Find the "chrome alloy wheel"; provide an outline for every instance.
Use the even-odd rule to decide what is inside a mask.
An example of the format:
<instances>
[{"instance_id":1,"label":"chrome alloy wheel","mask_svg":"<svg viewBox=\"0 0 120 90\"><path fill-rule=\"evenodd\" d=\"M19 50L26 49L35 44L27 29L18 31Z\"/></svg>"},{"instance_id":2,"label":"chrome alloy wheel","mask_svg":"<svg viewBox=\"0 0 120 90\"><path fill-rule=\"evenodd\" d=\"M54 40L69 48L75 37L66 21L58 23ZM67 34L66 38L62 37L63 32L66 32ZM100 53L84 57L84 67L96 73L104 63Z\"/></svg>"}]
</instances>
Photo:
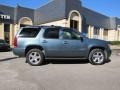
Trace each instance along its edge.
<instances>
[{"instance_id":1,"label":"chrome alloy wheel","mask_svg":"<svg viewBox=\"0 0 120 90\"><path fill-rule=\"evenodd\" d=\"M100 64L101 63L104 61L104 56L102 52L95 52L92 57L94 63Z\"/></svg>"},{"instance_id":2,"label":"chrome alloy wheel","mask_svg":"<svg viewBox=\"0 0 120 90\"><path fill-rule=\"evenodd\" d=\"M41 57L40 53L36 52L32 52L29 54L29 58L30 64L31 62L34 66L35 65L41 62Z\"/></svg>"}]
</instances>

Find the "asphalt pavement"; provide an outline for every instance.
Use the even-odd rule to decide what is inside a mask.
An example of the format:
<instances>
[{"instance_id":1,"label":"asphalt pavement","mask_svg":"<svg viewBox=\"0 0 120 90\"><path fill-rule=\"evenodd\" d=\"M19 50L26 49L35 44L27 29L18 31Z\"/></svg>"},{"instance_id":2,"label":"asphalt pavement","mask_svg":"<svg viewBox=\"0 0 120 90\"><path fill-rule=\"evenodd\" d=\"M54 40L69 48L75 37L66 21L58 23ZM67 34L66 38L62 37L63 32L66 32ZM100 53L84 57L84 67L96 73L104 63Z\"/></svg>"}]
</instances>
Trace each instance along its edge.
<instances>
[{"instance_id":1,"label":"asphalt pavement","mask_svg":"<svg viewBox=\"0 0 120 90\"><path fill-rule=\"evenodd\" d=\"M44 65L42 66L38 66L34 67L29 65L30 64L25 63L25 58L18 58L18 57L13 55L12 52L0 52L0 90L120 90L120 57L117 53L113 53L110 59L110 62L100 66L95 66L88 63L90 62L86 61L74 61L76 60L69 61L71 60L65 61L50 61Z\"/></svg>"}]
</instances>

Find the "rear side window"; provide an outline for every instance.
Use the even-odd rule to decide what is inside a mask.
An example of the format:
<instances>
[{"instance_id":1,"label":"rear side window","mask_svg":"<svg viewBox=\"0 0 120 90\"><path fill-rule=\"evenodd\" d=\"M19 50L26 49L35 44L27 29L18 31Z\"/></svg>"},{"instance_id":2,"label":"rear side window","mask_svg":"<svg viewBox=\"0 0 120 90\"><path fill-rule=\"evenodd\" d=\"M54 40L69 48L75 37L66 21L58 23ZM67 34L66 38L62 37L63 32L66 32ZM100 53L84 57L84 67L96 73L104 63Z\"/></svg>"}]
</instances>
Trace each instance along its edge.
<instances>
[{"instance_id":1,"label":"rear side window","mask_svg":"<svg viewBox=\"0 0 120 90\"><path fill-rule=\"evenodd\" d=\"M21 37L36 37L40 30L40 28L23 28L19 35Z\"/></svg>"},{"instance_id":2,"label":"rear side window","mask_svg":"<svg viewBox=\"0 0 120 90\"><path fill-rule=\"evenodd\" d=\"M47 29L46 29L44 34L44 38L51 39L59 39L59 28L49 28Z\"/></svg>"}]
</instances>

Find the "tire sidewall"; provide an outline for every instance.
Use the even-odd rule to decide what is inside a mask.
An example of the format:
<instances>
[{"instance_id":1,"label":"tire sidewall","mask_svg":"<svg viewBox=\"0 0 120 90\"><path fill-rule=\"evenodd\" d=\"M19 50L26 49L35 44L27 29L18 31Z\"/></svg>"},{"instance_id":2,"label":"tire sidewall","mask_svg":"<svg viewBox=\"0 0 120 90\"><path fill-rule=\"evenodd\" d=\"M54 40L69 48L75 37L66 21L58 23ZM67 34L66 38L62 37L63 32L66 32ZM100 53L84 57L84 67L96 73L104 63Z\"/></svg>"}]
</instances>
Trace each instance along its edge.
<instances>
[{"instance_id":1,"label":"tire sidewall","mask_svg":"<svg viewBox=\"0 0 120 90\"><path fill-rule=\"evenodd\" d=\"M43 64L43 61L44 59L42 51L38 49L32 49L30 50L29 50L26 56L26 59L27 63L28 63L33 66L39 66ZM41 58L40 62L38 64L34 64L29 61L29 57L30 53L32 53L33 52L38 52L40 54Z\"/></svg>"},{"instance_id":2,"label":"tire sidewall","mask_svg":"<svg viewBox=\"0 0 120 90\"><path fill-rule=\"evenodd\" d=\"M106 61L105 56L105 54L103 50L99 49L94 49L90 52L89 57L89 62L93 65L101 65L105 64L105 59ZM101 52L103 54L104 58L102 62L100 63L95 63L92 59L94 53L96 53L97 52Z\"/></svg>"}]
</instances>

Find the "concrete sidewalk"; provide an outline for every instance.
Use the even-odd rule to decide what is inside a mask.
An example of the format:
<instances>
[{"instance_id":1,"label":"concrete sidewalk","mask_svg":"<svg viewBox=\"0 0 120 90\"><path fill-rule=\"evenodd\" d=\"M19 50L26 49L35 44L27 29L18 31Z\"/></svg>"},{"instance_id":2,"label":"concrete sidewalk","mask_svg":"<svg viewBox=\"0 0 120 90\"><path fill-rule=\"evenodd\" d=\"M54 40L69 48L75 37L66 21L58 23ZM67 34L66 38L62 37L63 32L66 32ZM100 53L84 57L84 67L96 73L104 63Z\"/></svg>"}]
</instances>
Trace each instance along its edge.
<instances>
[{"instance_id":1,"label":"concrete sidewalk","mask_svg":"<svg viewBox=\"0 0 120 90\"><path fill-rule=\"evenodd\" d=\"M120 50L120 45L112 45L109 47L113 50Z\"/></svg>"},{"instance_id":2,"label":"concrete sidewalk","mask_svg":"<svg viewBox=\"0 0 120 90\"><path fill-rule=\"evenodd\" d=\"M112 54L117 55L119 55L120 57L120 45L111 45L110 47L112 50Z\"/></svg>"}]
</instances>

